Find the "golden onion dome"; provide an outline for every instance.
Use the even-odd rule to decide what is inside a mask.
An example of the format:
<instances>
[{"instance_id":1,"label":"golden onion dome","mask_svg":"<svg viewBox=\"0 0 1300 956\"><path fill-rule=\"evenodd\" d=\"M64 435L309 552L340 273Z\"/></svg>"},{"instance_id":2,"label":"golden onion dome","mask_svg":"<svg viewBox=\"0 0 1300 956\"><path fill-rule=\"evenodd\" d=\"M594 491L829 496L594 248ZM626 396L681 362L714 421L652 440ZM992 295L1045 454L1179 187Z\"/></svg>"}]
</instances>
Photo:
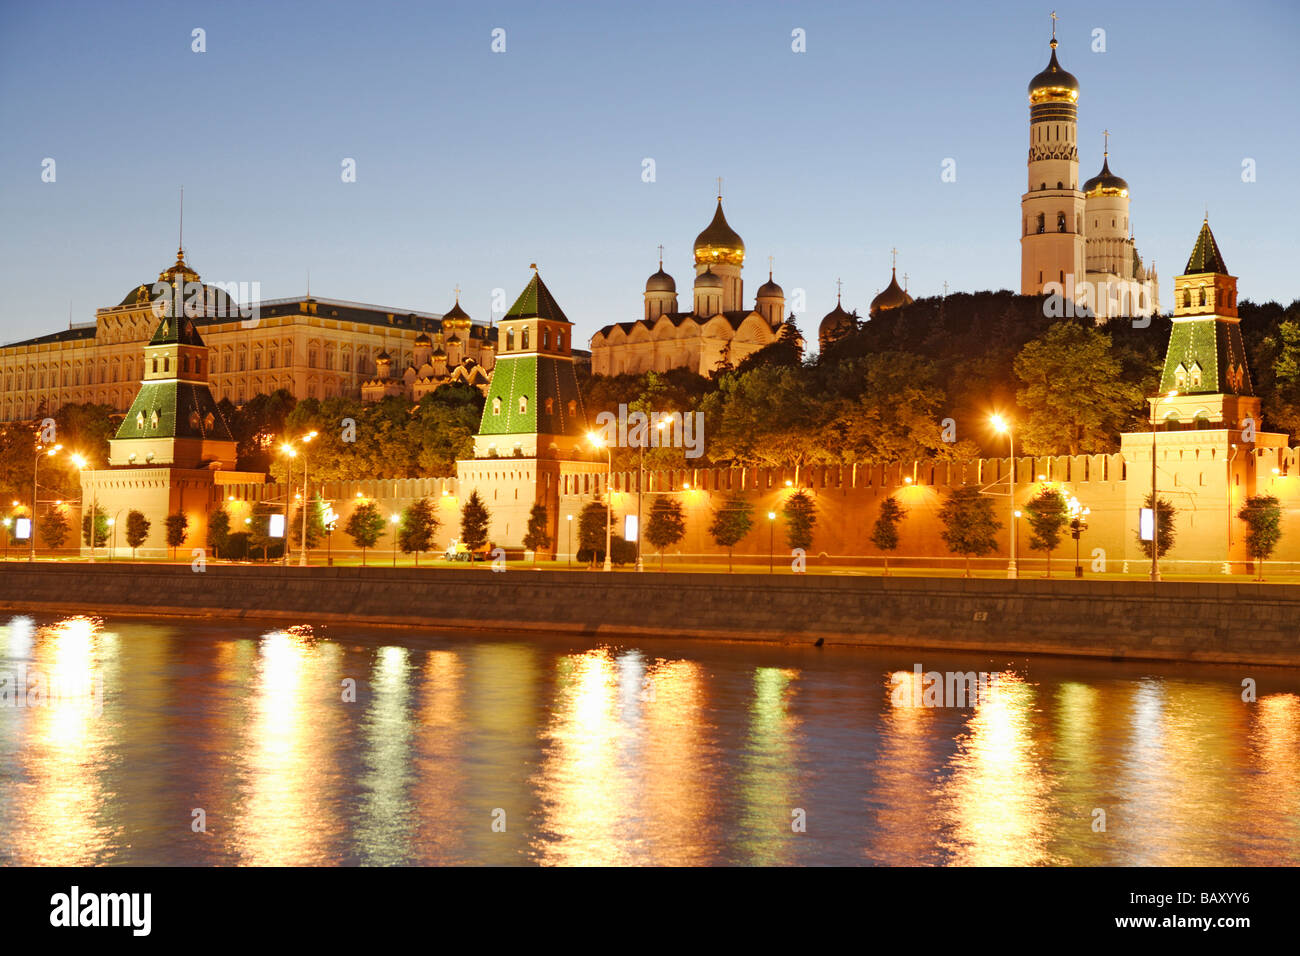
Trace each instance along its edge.
<instances>
[{"instance_id":1,"label":"golden onion dome","mask_svg":"<svg viewBox=\"0 0 1300 956\"><path fill-rule=\"evenodd\" d=\"M455 325L468 326L472 322L471 318L463 309L460 305L457 297L456 301L452 308L442 316L441 321L444 326Z\"/></svg>"},{"instance_id":2,"label":"golden onion dome","mask_svg":"<svg viewBox=\"0 0 1300 956\"><path fill-rule=\"evenodd\" d=\"M870 315L875 316L881 311L889 310L913 303L913 298L897 284L896 269L891 272L891 281L888 287L880 293L872 300L869 310Z\"/></svg>"},{"instance_id":3,"label":"golden onion dome","mask_svg":"<svg viewBox=\"0 0 1300 956\"><path fill-rule=\"evenodd\" d=\"M1083 190L1087 197L1100 196L1109 196L1127 198L1129 194L1129 187L1126 181L1120 177L1114 175L1108 168L1108 153L1104 155L1103 168L1098 175L1089 179L1084 183Z\"/></svg>"},{"instance_id":4,"label":"golden onion dome","mask_svg":"<svg viewBox=\"0 0 1300 956\"><path fill-rule=\"evenodd\" d=\"M1077 102L1080 88L1077 78L1060 67L1056 54L1057 41L1054 36L1050 44L1052 51L1048 66L1033 78L1028 85L1028 93L1031 104L1054 101Z\"/></svg>"},{"instance_id":5,"label":"golden onion dome","mask_svg":"<svg viewBox=\"0 0 1300 956\"><path fill-rule=\"evenodd\" d=\"M715 214L711 222L697 237L694 244L694 258L696 264L718 263L743 266L745 247L742 239L728 224L723 213L721 196L719 197Z\"/></svg>"},{"instance_id":6,"label":"golden onion dome","mask_svg":"<svg viewBox=\"0 0 1300 956\"><path fill-rule=\"evenodd\" d=\"M648 278L645 285L645 291L648 293L660 292L665 293L675 293L676 289L675 280L667 273L662 268L662 262L659 270Z\"/></svg>"},{"instance_id":7,"label":"golden onion dome","mask_svg":"<svg viewBox=\"0 0 1300 956\"><path fill-rule=\"evenodd\" d=\"M427 346L432 344L431 340L427 333L422 332L414 339L414 344L418 346Z\"/></svg>"},{"instance_id":8,"label":"golden onion dome","mask_svg":"<svg viewBox=\"0 0 1300 956\"><path fill-rule=\"evenodd\" d=\"M824 317L819 325L819 339L824 342L837 339L856 329L857 323L856 317L843 309L839 299L837 297L837 306Z\"/></svg>"},{"instance_id":9,"label":"golden onion dome","mask_svg":"<svg viewBox=\"0 0 1300 956\"><path fill-rule=\"evenodd\" d=\"M783 288L773 280L771 271L769 273L769 280L758 288L756 295L757 298L784 298Z\"/></svg>"},{"instance_id":10,"label":"golden onion dome","mask_svg":"<svg viewBox=\"0 0 1300 956\"><path fill-rule=\"evenodd\" d=\"M722 277L712 271L711 266L696 277L694 284L695 288L710 288L723 289L723 284Z\"/></svg>"}]
</instances>

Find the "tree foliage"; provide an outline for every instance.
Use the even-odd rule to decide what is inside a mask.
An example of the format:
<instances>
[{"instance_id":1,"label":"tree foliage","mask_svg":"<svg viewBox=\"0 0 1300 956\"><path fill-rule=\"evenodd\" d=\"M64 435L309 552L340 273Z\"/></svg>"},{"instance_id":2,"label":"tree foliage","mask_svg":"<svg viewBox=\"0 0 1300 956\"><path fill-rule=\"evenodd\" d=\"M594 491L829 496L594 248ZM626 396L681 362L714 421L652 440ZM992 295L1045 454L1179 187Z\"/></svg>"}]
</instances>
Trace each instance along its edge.
<instances>
[{"instance_id":1,"label":"tree foliage","mask_svg":"<svg viewBox=\"0 0 1300 956\"><path fill-rule=\"evenodd\" d=\"M488 544L490 513L477 490L473 490L461 509L461 541L470 551L472 561L474 558L474 553Z\"/></svg>"},{"instance_id":2,"label":"tree foliage","mask_svg":"<svg viewBox=\"0 0 1300 956\"><path fill-rule=\"evenodd\" d=\"M1051 575L1050 561L1052 552L1059 546L1063 533L1070 520L1068 505L1064 496L1057 488L1044 488L1027 503L1025 511L1030 530L1030 549L1047 552L1047 577Z\"/></svg>"},{"instance_id":3,"label":"tree foliage","mask_svg":"<svg viewBox=\"0 0 1300 956\"><path fill-rule=\"evenodd\" d=\"M791 495L785 502L782 508L782 514L788 548L792 550L797 549L808 551L812 545L814 528L817 520L817 510L812 496L803 489Z\"/></svg>"},{"instance_id":4,"label":"tree foliage","mask_svg":"<svg viewBox=\"0 0 1300 956\"><path fill-rule=\"evenodd\" d=\"M135 552L147 539L152 524L143 513L137 510L131 510L128 514L126 524L125 539L127 544L132 550L132 557L135 558Z\"/></svg>"},{"instance_id":5,"label":"tree foliage","mask_svg":"<svg viewBox=\"0 0 1300 956\"><path fill-rule=\"evenodd\" d=\"M685 516L681 501L673 496L657 494L652 501L644 535L646 541L660 553L662 571L665 550L683 539L686 531Z\"/></svg>"},{"instance_id":6,"label":"tree foliage","mask_svg":"<svg viewBox=\"0 0 1300 956\"><path fill-rule=\"evenodd\" d=\"M548 531L549 519L547 508L544 504L536 503L531 508L527 526L523 541L524 548L533 552L533 560L535 565L538 552L551 548L552 539Z\"/></svg>"},{"instance_id":7,"label":"tree foliage","mask_svg":"<svg viewBox=\"0 0 1300 956\"><path fill-rule=\"evenodd\" d=\"M1176 519L1178 511L1167 498L1160 497L1157 524L1158 556L1162 557L1174 546L1177 535ZM1141 539L1141 528L1134 532L1143 554L1149 561L1152 553L1151 542ZM1152 494L1148 492L1144 499L1144 507L1148 509L1152 508Z\"/></svg>"},{"instance_id":8,"label":"tree foliage","mask_svg":"<svg viewBox=\"0 0 1300 956\"><path fill-rule=\"evenodd\" d=\"M419 553L428 551L433 547L434 537L441 524L432 501L426 497L415 501L403 511L398 534L398 545L403 553L415 555L415 562L418 567Z\"/></svg>"},{"instance_id":9,"label":"tree foliage","mask_svg":"<svg viewBox=\"0 0 1300 956\"><path fill-rule=\"evenodd\" d=\"M725 497L720 508L715 511L708 532L717 545L728 550L728 571L732 571L732 558L734 547L751 530L753 523L753 505L743 493L732 493Z\"/></svg>"},{"instance_id":10,"label":"tree foliage","mask_svg":"<svg viewBox=\"0 0 1300 956\"><path fill-rule=\"evenodd\" d=\"M899 537L898 526L907 513L894 496L889 496L882 501L877 518L874 523L870 539L873 545L885 554L884 574L888 574L888 555L899 547Z\"/></svg>"},{"instance_id":11,"label":"tree foliage","mask_svg":"<svg viewBox=\"0 0 1300 956\"><path fill-rule=\"evenodd\" d=\"M62 508L56 507L49 510L39 523L39 536L47 548L58 549L63 546L71 530L66 516Z\"/></svg>"},{"instance_id":12,"label":"tree foliage","mask_svg":"<svg viewBox=\"0 0 1300 956\"><path fill-rule=\"evenodd\" d=\"M344 526L345 532L358 548L362 549L362 563L365 564L367 550L375 546L384 533L386 521L375 502L367 501L356 506Z\"/></svg>"},{"instance_id":13,"label":"tree foliage","mask_svg":"<svg viewBox=\"0 0 1300 956\"><path fill-rule=\"evenodd\" d=\"M1263 581L1263 562L1271 557L1281 537L1282 508L1277 498L1271 495L1249 496L1237 515L1247 526L1245 542L1248 555L1259 563L1258 576Z\"/></svg>"},{"instance_id":14,"label":"tree foliage","mask_svg":"<svg viewBox=\"0 0 1300 956\"><path fill-rule=\"evenodd\" d=\"M1003 525L994 517L992 500L976 486L964 486L953 489L946 497L939 511L939 519L944 528L940 535L949 551L966 558L965 576L970 577L970 557L983 557L997 550L997 533Z\"/></svg>"},{"instance_id":15,"label":"tree foliage","mask_svg":"<svg viewBox=\"0 0 1300 956\"><path fill-rule=\"evenodd\" d=\"M182 545L186 539L188 533L189 519L184 513L174 513L168 515L166 519L166 542L173 552L173 560L175 556L175 549Z\"/></svg>"}]
</instances>

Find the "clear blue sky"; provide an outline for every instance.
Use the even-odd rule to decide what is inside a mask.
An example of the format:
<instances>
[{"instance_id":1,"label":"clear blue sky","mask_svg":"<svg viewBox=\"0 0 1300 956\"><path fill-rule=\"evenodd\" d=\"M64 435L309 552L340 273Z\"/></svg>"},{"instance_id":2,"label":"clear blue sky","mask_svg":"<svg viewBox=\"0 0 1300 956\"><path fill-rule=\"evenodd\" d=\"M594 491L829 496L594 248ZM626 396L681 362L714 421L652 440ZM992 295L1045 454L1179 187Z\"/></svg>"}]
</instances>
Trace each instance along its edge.
<instances>
[{"instance_id":1,"label":"clear blue sky","mask_svg":"<svg viewBox=\"0 0 1300 956\"><path fill-rule=\"evenodd\" d=\"M689 3L33 3L2 0L0 25L0 341L40 334L83 321L168 265L175 254L178 186L185 184L185 246L205 280L259 281L264 298L304 294L308 270L315 295L442 312L458 283L470 314L486 319L493 287L518 293L534 260L584 340L602 324L640 318L643 281L655 268L658 243L689 304L691 242L712 216L715 176L723 176L727 218L747 242L746 297L751 298L774 255L778 283L807 290L806 334L834 303L836 277L844 279L845 305L862 311L887 280L891 245L914 294L1017 287L1019 210L1028 144L1027 80L1047 63L1051 4L1058 10L1061 63L1080 78L1081 179L1100 168L1103 127L1112 130L1112 169L1130 182L1139 250L1158 266L1166 305L1208 205L1214 231L1245 298L1289 302L1300 294L1297 185L1300 10L1294 3L842 3L739 2ZM356 158L358 182L340 182L343 158ZM490 52L493 28L506 29L506 53ZM193 28L206 29L207 53L191 52ZM41 183L43 158L56 159L57 182ZM957 183L940 182L941 163L956 159ZM793 28L806 30L807 53L791 52ZM1241 182L1244 157L1257 161L1257 182ZM643 158L656 160L657 181L641 182ZM1106 53L1090 51L1094 28L1106 30Z\"/></svg>"}]
</instances>

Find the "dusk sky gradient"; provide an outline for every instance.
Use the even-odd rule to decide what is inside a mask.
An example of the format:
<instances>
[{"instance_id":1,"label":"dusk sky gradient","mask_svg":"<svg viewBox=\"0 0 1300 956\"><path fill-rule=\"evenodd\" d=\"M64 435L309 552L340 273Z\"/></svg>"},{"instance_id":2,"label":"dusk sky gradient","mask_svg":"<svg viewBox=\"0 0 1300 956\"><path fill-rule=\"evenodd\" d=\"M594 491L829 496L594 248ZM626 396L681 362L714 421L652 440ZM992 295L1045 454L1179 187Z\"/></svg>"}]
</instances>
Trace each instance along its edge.
<instances>
[{"instance_id":1,"label":"dusk sky gradient","mask_svg":"<svg viewBox=\"0 0 1300 956\"><path fill-rule=\"evenodd\" d=\"M844 280L844 306L861 312L888 281L891 246L914 295L1019 287L1019 201L1026 184L1029 79L1047 64L1052 4L1059 14L1060 63L1079 78L1080 180L1101 168L1103 128L1111 129L1111 170L1129 180L1138 251L1158 268L1165 310L1208 205L1211 225L1245 299L1288 303L1297 297L1300 5L1293 3L887 3L18 3L4 0L0 19L0 342L44 334L93 317L174 260L179 186L185 185L185 245L191 265L208 281L260 281L263 298L304 295L309 270L314 295L437 313L451 306L454 285L473 318L487 320L494 287L514 301L535 262L584 343L600 325L642 317L642 292L661 242L684 308L690 308L691 242L712 216L716 176L723 176L726 217L746 242L746 307L775 256L777 282L808 294L799 325L810 338ZM357 183L340 182L343 158L356 158ZM191 53L192 28L206 29L207 53ZM807 53L791 52L791 30L807 30ZM489 50L494 27L507 30L507 52ZM57 183L41 182L43 158L57 160ZM1242 183L1242 159L1256 160L1257 182ZM1107 53L1090 51L1096 27L1106 29ZM643 158L655 159L657 182L641 182ZM946 157L957 161L957 182L940 181Z\"/></svg>"}]
</instances>

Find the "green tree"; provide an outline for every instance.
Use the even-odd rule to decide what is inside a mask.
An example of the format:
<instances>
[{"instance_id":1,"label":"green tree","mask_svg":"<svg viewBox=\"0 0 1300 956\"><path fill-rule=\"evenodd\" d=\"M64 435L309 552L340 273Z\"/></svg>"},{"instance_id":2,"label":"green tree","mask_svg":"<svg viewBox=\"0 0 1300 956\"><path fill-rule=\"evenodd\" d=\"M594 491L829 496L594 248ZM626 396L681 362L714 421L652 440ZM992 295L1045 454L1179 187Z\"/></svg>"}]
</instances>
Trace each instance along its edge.
<instances>
[{"instance_id":1,"label":"green tree","mask_svg":"<svg viewBox=\"0 0 1300 956\"><path fill-rule=\"evenodd\" d=\"M676 498L666 495L657 495L652 502L645 532L645 538L661 555L661 572L663 568L665 550L683 539L686 531L684 510L680 501Z\"/></svg>"},{"instance_id":2,"label":"green tree","mask_svg":"<svg viewBox=\"0 0 1300 956\"><path fill-rule=\"evenodd\" d=\"M1271 495L1248 497L1237 516L1248 525L1245 542L1248 555L1254 560L1258 562L1257 579L1263 581L1263 562L1271 557L1281 537L1281 528L1282 508L1277 498Z\"/></svg>"},{"instance_id":3,"label":"green tree","mask_svg":"<svg viewBox=\"0 0 1300 956\"><path fill-rule=\"evenodd\" d=\"M435 535L441 524L431 500L426 497L415 501L403 511L399 531L398 543L402 553L415 554L415 563L417 567L419 554L432 548Z\"/></svg>"},{"instance_id":4,"label":"green tree","mask_svg":"<svg viewBox=\"0 0 1300 956\"><path fill-rule=\"evenodd\" d=\"M132 552L132 561L136 556L136 551L147 539L152 524L141 511L131 510L128 514L126 525L125 539Z\"/></svg>"},{"instance_id":5,"label":"green tree","mask_svg":"<svg viewBox=\"0 0 1300 956\"><path fill-rule=\"evenodd\" d=\"M1122 365L1112 350L1111 336L1093 327L1067 321L1058 323L1024 346L1014 361L1015 374L1024 385L1015 393L1018 406L1025 411L1017 436L1025 453L1039 455L1097 453L1111 450L1126 418L1141 400L1140 389L1124 380Z\"/></svg>"},{"instance_id":6,"label":"green tree","mask_svg":"<svg viewBox=\"0 0 1300 956\"><path fill-rule=\"evenodd\" d=\"M325 536L326 530L324 517L326 509L325 504L318 491L308 502L306 527L307 537L307 546L309 550L318 547ZM294 545L301 546L303 531L303 507L301 504L294 514L290 531Z\"/></svg>"},{"instance_id":7,"label":"green tree","mask_svg":"<svg viewBox=\"0 0 1300 956\"><path fill-rule=\"evenodd\" d=\"M247 547L250 552L262 551L263 561L268 561L272 556L272 549L276 548L276 558L280 553L276 546L282 544L282 539L273 537L270 532L271 512L259 509L254 511L250 516L246 525Z\"/></svg>"},{"instance_id":8,"label":"green tree","mask_svg":"<svg viewBox=\"0 0 1300 956\"><path fill-rule=\"evenodd\" d=\"M753 504L741 493L732 493L725 498L720 509L716 510L708 531L717 546L726 548L728 552L728 569L730 574L733 567L732 559L734 547L751 529L753 522Z\"/></svg>"},{"instance_id":9,"label":"green tree","mask_svg":"<svg viewBox=\"0 0 1300 956\"><path fill-rule=\"evenodd\" d=\"M812 547L813 533L817 518L815 503L811 495L803 490L796 492L787 499L782 510L788 547L792 549L801 549L806 552Z\"/></svg>"},{"instance_id":10,"label":"green tree","mask_svg":"<svg viewBox=\"0 0 1300 956\"><path fill-rule=\"evenodd\" d=\"M579 547L578 560L582 561L585 555L589 560L590 567L594 568L596 561L604 561L608 517L605 503L598 497L585 505L579 515Z\"/></svg>"},{"instance_id":11,"label":"green tree","mask_svg":"<svg viewBox=\"0 0 1300 956\"><path fill-rule=\"evenodd\" d=\"M1047 555L1047 578L1051 576L1050 564L1052 551L1059 546L1063 532L1070 520L1068 506L1065 498L1059 490L1054 488L1045 488L1032 498L1025 507L1030 529L1030 540L1029 544L1031 549L1045 551Z\"/></svg>"},{"instance_id":12,"label":"green tree","mask_svg":"<svg viewBox=\"0 0 1300 956\"><path fill-rule=\"evenodd\" d=\"M183 544L187 536L189 522L186 515L178 512L168 515L166 519L166 541L168 546L172 548L172 557L174 561L176 548Z\"/></svg>"},{"instance_id":13,"label":"green tree","mask_svg":"<svg viewBox=\"0 0 1300 956\"><path fill-rule=\"evenodd\" d=\"M1158 556L1163 557L1175 544L1177 531L1176 522L1177 510L1168 499L1161 497L1159 501L1157 529L1158 545ZM1141 528L1135 534L1138 540L1140 548L1147 559L1151 558L1152 550L1150 541L1141 540ZM1144 499L1144 508L1152 509L1152 494L1148 493Z\"/></svg>"},{"instance_id":14,"label":"green tree","mask_svg":"<svg viewBox=\"0 0 1300 956\"><path fill-rule=\"evenodd\" d=\"M39 524L39 534L44 543L49 549L61 549L71 530L62 508L57 507L50 510Z\"/></svg>"},{"instance_id":15,"label":"green tree","mask_svg":"<svg viewBox=\"0 0 1300 956\"><path fill-rule=\"evenodd\" d=\"M208 527L208 543L214 557L221 557L227 548L231 532L231 518L224 506L220 506L209 516Z\"/></svg>"},{"instance_id":16,"label":"green tree","mask_svg":"<svg viewBox=\"0 0 1300 956\"><path fill-rule=\"evenodd\" d=\"M888 566L889 554L897 549L899 545L898 525L908 512L892 496L884 499L881 504L878 516L874 524L870 540L874 546L885 554L884 575L888 575Z\"/></svg>"},{"instance_id":17,"label":"green tree","mask_svg":"<svg viewBox=\"0 0 1300 956\"><path fill-rule=\"evenodd\" d=\"M545 505L539 503L533 505L531 509L526 532L523 541L524 547L533 552L533 563L536 564L537 551L549 548L553 542L548 532L548 512Z\"/></svg>"},{"instance_id":18,"label":"green tree","mask_svg":"<svg viewBox=\"0 0 1300 956\"><path fill-rule=\"evenodd\" d=\"M488 531L490 520L490 514L477 490L473 490L464 504L461 513L461 541L469 549L471 562L475 559L475 552L484 547L488 542Z\"/></svg>"},{"instance_id":19,"label":"green tree","mask_svg":"<svg viewBox=\"0 0 1300 956\"><path fill-rule=\"evenodd\" d=\"M345 525L344 531L362 551L363 557L362 563L365 567L367 549L374 547L381 537L385 528L385 520L378 507L374 502L368 501L356 506Z\"/></svg>"},{"instance_id":20,"label":"green tree","mask_svg":"<svg viewBox=\"0 0 1300 956\"><path fill-rule=\"evenodd\" d=\"M964 576L970 577L970 559L993 553L997 548L997 532L1003 526L994 516L992 499L982 494L978 486L964 486L952 490L945 499L938 516L944 527L941 536L950 552L966 557Z\"/></svg>"},{"instance_id":21,"label":"green tree","mask_svg":"<svg viewBox=\"0 0 1300 956\"><path fill-rule=\"evenodd\" d=\"M97 548L105 545L108 541L109 531L107 512L96 504L93 508L94 526L94 542L93 547ZM83 517L82 526L82 540L84 544L91 546L91 523L92 515L88 513Z\"/></svg>"}]
</instances>

